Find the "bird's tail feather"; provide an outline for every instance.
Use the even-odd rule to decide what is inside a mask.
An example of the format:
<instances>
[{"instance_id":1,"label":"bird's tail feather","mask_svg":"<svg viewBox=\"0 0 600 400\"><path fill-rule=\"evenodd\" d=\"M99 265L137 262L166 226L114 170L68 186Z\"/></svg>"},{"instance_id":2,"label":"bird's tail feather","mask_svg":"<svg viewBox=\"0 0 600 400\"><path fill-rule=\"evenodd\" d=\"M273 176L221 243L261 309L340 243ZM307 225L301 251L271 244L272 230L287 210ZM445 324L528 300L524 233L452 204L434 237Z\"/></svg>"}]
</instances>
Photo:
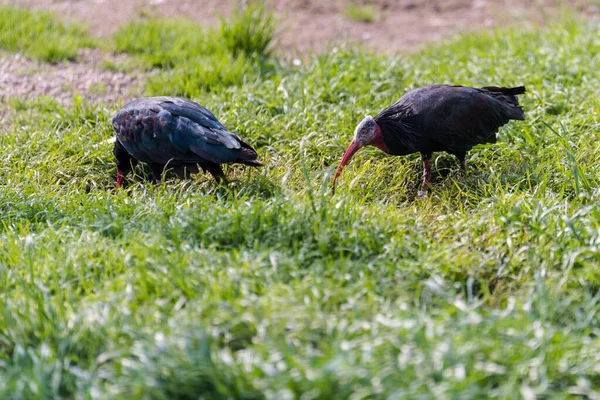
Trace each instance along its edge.
<instances>
[{"instance_id":1,"label":"bird's tail feather","mask_svg":"<svg viewBox=\"0 0 600 400\"><path fill-rule=\"evenodd\" d=\"M240 155L236 162L251 166L262 166L263 164L257 160L258 155L256 151L251 146L244 142L240 140L242 147L240 151Z\"/></svg>"},{"instance_id":2,"label":"bird's tail feather","mask_svg":"<svg viewBox=\"0 0 600 400\"><path fill-rule=\"evenodd\" d=\"M523 94L527 91L526 90L525 86L521 86L510 88L503 87L489 86L485 86L487 87L483 87L483 89L493 92L500 93L504 95L513 96Z\"/></svg>"},{"instance_id":3,"label":"bird's tail feather","mask_svg":"<svg viewBox=\"0 0 600 400\"><path fill-rule=\"evenodd\" d=\"M526 93L526 86L522 86L510 88L491 86L481 88L488 91L490 95L496 99L501 104L502 112L504 115L510 119L519 120L525 120L525 115L521 107L518 100L517 95Z\"/></svg>"}]
</instances>

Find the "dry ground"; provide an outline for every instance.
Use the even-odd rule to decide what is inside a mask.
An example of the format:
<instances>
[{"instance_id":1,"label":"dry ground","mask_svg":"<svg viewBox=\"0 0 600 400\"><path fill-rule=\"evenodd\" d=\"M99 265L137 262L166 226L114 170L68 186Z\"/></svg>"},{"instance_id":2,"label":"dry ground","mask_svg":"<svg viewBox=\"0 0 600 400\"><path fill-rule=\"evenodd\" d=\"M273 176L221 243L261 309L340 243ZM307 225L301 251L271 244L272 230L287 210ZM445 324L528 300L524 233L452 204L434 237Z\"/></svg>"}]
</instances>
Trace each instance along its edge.
<instances>
[{"instance_id":1,"label":"dry ground","mask_svg":"<svg viewBox=\"0 0 600 400\"><path fill-rule=\"evenodd\" d=\"M272 0L267 3L275 11L280 27L277 39L277 52L288 55L301 54L311 51L322 51L338 43L348 41L359 43L375 51L400 52L411 51L426 43L436 41L458 32L484 30L496 26L510 24L541 24L558 15L568 7L584 15L598 14L598 3L590 0L535 0L529 1L507 0L374 0L367 2L374 6L376 19L371 23L353 21L346 17L344 11L351 0L320 1L316 0ZM91 100L105 100L111 102L117 99L134 97L141 94L141 77L102 70L98 59L115 56L94 51L84 52L78 63L63 63L53 66L33 62L14 55L0 54L0 99L12 96L25 97L45 95L54 96L63 104L69 104L74 93L83 93ZM217 24L219 15L227 15L240 2L234 0L0 0L0 3L49 10L64 18L86 23L94 36L107 37L122 24L135 19L151 17L185 17L206 25Z\"/></svg>"},{"instance_id":2,"label":"dry ground","mask_svg":"<svg viewBox=\"0 0 600 400\"><path fill-rule=\"evenodd\" d=\"M107 71L100 65L102 60L108 57L118 60L121 56L107 55L98 50L85 50L80 52L79 62L64 62L54 65L29 60L18 54L0 53L0 97L16 96L22 98L27 97L33 93L37 96L48 96L56 98L60 103L65 104L70 102L75 94L86 93L92 95L95 100L112 102L134 90L141 89L144 81L138 76L121 72Z\"/></svg>"}]
</instances>

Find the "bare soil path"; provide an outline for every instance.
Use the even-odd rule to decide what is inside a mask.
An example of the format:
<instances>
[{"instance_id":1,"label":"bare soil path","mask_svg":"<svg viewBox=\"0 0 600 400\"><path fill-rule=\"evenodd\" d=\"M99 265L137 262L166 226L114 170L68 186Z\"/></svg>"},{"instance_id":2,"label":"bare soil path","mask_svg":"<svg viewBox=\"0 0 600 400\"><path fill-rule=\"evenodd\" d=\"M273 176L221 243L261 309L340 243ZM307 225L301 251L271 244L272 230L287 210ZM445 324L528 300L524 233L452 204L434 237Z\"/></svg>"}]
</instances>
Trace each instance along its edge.
<instances>
[{"instance_id":1,"label":"bare soil path","mask_svg":"<svg viewBox=\"0 0 600 400\"><path fill-rule=\"evenodd\" d=\"M85 50L80 52L78 62L64 62L54 65L33 61L16 54L0 53L0 97L13 97L26 98L34 94L38 96L49 96L55 98L60 104L68 104L76 94L88 95L96 101L104 101L113 102L134 90L142 88L143 80L138 76L131 75L121 72L108 71L101 67L100 61L108 56L97 50Z\"/></svg>"}]
</instances>

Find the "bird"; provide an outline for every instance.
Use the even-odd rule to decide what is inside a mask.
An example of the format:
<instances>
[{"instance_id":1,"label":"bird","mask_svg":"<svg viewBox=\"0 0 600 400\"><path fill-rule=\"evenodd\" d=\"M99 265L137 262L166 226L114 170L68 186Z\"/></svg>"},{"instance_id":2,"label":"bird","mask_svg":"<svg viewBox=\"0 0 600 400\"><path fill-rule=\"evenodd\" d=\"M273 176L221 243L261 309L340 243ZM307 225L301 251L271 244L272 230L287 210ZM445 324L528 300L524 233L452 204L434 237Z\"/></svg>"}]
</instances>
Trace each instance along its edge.
<instances>
[{"instance_id":1,"label":"bird","mask_svg":"<svg viewBox=\"0 0 600 400\"><path fill-rule=\"evenodd\" d=\"M525 94L526 90L524 86L510 88L493 86L477 88L455 85L439 84L417 88L408 92L395 103L382 111L375 117L367 116L356 126L353 139L342 158L333 179L333 191L336 181L344 167L358 150L368 145L372 145L389 154L400 156L420 152L423 164L423 177L419 197L425 196L431 179L431 163L433 152L443 151L458 157L462 170L466 170L465 158L468 151L478 144L495 143L497 130L511 120L525 120L525 114L518 101L517 95Z\"/></svg>"},{"instance_id":2,"label":"bird","mask_svg":"<svg viewBox=\"0 0 600 400\"><path fill-rule=\"evenodd\" d=\"M141 161L149 165L155 182L160 182L166 169L171 169L180 179L199 172L198 166L212 175L218 183L224 181L225 176L220 164L229 163L238 163L256 167L263 165L257 159L257 152L237 135L227 130L209 110L197 103L186 99L160 96L156 97L138 98L128 103L116 112L112 120L115 136L114 153L117 169L117 177L116 188L121 187L125 176Z\"/></svg>"}]
</instances>

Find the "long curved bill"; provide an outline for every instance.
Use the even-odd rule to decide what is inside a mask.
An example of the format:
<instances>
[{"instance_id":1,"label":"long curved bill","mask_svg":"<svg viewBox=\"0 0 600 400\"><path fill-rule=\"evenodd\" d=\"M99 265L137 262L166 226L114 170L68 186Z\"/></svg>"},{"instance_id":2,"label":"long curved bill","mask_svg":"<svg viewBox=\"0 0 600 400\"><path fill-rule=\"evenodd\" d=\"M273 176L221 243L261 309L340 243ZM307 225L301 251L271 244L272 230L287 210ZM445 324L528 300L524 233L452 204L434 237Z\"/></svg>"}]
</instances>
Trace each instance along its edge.
<instances>
[{"instance_id":1,"label":"long curved bill","mask_svg":"<svg viewBox=\"0 0 600 400\"><path fill-rule=\"evenodd\" d=\"M334 191L336 182L343 168L348 164L350 160L353 156L360 148L359 144L354 140L353 140L347 149L343 156L334 176L333 182L333 186L332 191Z\"/></svg>"}]
</instances>

